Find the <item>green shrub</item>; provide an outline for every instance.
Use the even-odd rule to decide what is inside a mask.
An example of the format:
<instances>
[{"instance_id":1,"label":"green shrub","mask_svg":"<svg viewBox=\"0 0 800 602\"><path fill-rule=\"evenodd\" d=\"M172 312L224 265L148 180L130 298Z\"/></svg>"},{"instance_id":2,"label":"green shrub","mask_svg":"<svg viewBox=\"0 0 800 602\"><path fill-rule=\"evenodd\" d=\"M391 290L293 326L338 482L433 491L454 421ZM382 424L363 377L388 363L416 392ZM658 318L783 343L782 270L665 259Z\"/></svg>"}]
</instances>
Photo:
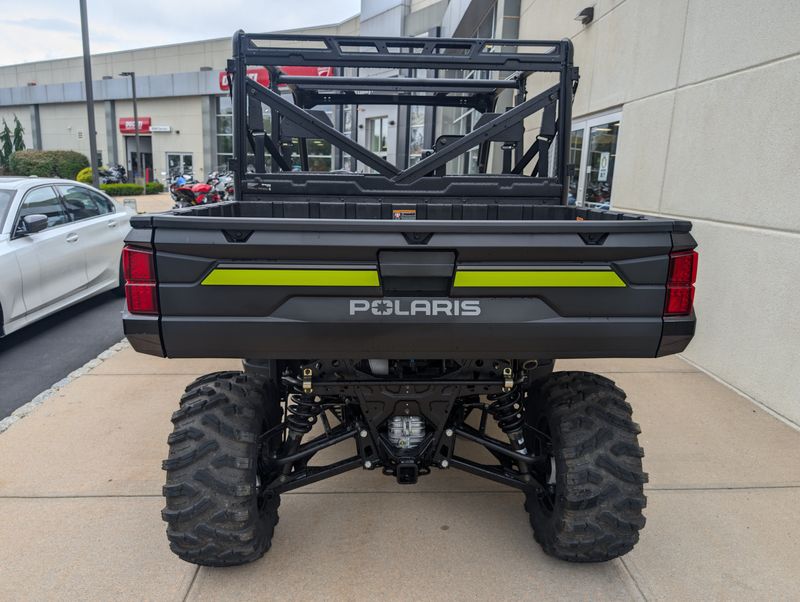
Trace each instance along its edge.
<instances>
[{"instance_id":1,"label":"green shrub","mask_svg":"<svg viewBox=\"0 0 800 602\"><path fill-rule=\"evenodd\" d=\"M87 184L92 184L93 172L91 167L86 167L82 169L77 175L75 179L79 182Z\"/></svg>"},{"instance_id":2,"label":"green shrub","mask_svg":"<svg viewBox=\"0 0 800 602\"><path fill-rule=\"evenodd\" d=\"M68 179L74 179L81 170L89 166L89 162L86 156L74 151L57 151L23 150L12 154L9 161L9 169L12 174L24 176L56 177Z\"/></svg>"},{"instance_id":3,"label":"green shrub","mask_svg":"<svg viewBox=\"0 0 800 602\"><path fill-rule=\"evenodd\" d=\"M111 196L135 195L139 195L143 194L143 189L141 185L133 183L116 183L114 184L101 184L100 187L102 191Z\"/></svg>"},{"instance_id":4,"label":"green shrub","mask_svg":"<svg viewBox=\"0 0 800 602\"><path fill-rule=\"evenodd\" d=\"M110 196L117 196L130 195L132 196L144 194L143 186L133 183L118 183L116 184L101 184L100 189ZM159 182L151 182L146 185L147 194L154 194L162 192L164 189L163 184Z\"/></svg>"}]
</instances>

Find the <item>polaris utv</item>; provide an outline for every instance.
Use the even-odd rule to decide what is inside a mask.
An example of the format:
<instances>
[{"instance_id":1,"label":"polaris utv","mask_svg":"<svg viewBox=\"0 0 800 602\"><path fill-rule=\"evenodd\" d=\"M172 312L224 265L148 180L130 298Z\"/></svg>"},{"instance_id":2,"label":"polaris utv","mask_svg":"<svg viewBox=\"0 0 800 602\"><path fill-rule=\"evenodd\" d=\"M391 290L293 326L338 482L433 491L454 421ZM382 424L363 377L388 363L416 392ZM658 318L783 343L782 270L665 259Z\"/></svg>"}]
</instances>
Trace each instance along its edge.
<instances>
[{"instance_id":1,"label":"polaris utv","mask_svg":"<svg viewBox=\"0 0 800 602\"><path fill-rule=\"evenodd\" d=\"M695 332L693 300L696 259L690 223L568 205L571 103L579 80L569 41L256 35L237 32L227 70L232 92L235 200L133 218L124 255L127 301L124 330L136 351L163 357L243 357L243 371L208 374L189 384L172 419L163 516L172 551L183 559L200 565L229 566L253 561L269 550L282 493L355 469L377 470L409 486L434 470L459 469L522 491L535 538L549 555L576 562L608 561L633 549L644 522L642 452L625 394L608 378L585 372L553 372L556 358L658 357L683 351ZM391 106L384 123L408 143L410 110L424 111L428 150L415 157L385 152L374 122L365 129L371 150L357 142L360 113ZM318 171L313 151L322 139L333 146L330 170ZM320 464L318 454L335 445L352 450L344 459ZM458 450L477 445L491 461L476 461Z\"/></svg>"}]
</instances>

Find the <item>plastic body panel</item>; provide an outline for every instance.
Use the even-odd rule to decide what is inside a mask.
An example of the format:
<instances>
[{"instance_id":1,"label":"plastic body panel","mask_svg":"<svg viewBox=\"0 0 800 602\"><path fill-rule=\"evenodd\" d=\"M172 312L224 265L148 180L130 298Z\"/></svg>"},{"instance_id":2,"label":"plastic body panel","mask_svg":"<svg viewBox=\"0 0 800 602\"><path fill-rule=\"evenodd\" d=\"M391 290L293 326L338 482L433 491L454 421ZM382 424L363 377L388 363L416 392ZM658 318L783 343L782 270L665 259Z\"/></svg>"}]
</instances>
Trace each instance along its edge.
<instances>
[{"instance_id":1,"label":"plastic body panel","mask_svg":"<svg viewBox=\"0 0 800 602\"><path fill-rule=\"evenodd\" d=\"M473 220L310 219L259 217L252 203L245 218L232 204L214 211L230 215L214 215L203 209L134 218L130 243L152 245L155 251L161 315L157 319L125 315L125 331L134 348L145 353L175 357L240 357L281 359L386 357L391 358L464 358L493 356L510 358L651 357L682 351L693 336L695 317L662 319L669 253L677 247L693 248L689 223L651 218L622 219L618 213L586 214L584 220ZM287 269L374 270L380 274L379 286L208 286L201 283L214 269ZM530 286L453 287L455 271L468 270L613 271L625 285L618 287ZM479 302L480 315L454 315L455 305ZM372 301L380 302L377 311L359 309Z\"/></svg>"}]
</instances>

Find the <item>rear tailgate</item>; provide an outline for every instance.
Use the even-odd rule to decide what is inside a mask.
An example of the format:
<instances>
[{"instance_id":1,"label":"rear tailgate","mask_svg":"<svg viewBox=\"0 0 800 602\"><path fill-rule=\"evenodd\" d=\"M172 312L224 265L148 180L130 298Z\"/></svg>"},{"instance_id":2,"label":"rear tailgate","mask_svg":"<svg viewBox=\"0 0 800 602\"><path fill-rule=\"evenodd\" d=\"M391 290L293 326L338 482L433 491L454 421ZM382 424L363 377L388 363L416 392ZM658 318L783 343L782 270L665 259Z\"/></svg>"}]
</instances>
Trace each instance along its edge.
<instances>
[{"instance_id":1,"label":"rear tailgate","mask_svg":"<svg viewBox=\"0 0 800 602\"><path fill-rule=\"evenodd\" d=\"M694 248L689 223L664 220L596 221L431 221L286 219L160 215L134 218L129 243L155 249L160 316L125 315L126 334L136 350L170 357L329 358L444 358L505 357L510 358L649 357L682 351L694 332L694 316L663 319L670 251Z\"/></svg>"}]
</instances>

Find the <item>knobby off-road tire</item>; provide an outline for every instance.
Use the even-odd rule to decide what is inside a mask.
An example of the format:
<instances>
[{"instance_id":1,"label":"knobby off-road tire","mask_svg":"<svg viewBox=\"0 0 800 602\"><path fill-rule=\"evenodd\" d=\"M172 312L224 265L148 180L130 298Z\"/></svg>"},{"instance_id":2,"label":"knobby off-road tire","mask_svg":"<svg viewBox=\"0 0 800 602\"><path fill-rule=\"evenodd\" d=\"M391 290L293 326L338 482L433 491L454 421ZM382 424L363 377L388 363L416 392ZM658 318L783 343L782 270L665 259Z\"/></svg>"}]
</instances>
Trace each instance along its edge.
<instances>
[{"instance_id":1,"label":"knobby off-road tire","mask_svg":"<svg viewBox=\"0 0 800 602\"><path fill-rule=\"evenodd\" d=\"M643 451L636 438L641 428L631 419L632 408L625 400L625 393L610 380L594 374L582 372L556 372L530 389L526 403L526 438L536 454L551 452L555 474L548 470L547 478L552 484L544 495L531 492L526 495L526 506L536 540L548 555L574 562L597 562L610 560L629 552L637 542L645 521L642 511L647 502L642 489L647 477L642 468Z\"/></svg>"},{"instance_id":2,"label":"knobby off-road tire","mask_svg":"<svg viewBox=\"0 0 800 602\"><path fill-rule=\"evenodd\" d=\"M280 405L261 383L240 372L220 372L201 377L188 386L172 419L174 430L168 439L170 456L162 463L168 477L163 492L167 502L161 517L168 523L167 532L171 550L185 561L206 566L229 566L243 564L260 558L269 548L278 516L279 496L258 496L259 436L281 420Z\"/></svg>"}]
</instances>

